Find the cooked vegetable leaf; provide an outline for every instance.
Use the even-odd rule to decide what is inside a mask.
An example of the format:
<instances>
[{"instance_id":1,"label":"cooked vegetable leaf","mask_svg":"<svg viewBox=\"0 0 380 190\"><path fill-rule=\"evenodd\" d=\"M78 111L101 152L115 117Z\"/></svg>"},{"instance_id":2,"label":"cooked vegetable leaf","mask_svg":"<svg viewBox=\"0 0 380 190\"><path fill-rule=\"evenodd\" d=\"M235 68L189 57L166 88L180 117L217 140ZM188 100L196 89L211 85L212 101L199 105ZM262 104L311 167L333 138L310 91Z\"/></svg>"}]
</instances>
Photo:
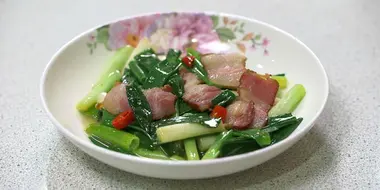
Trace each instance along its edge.
<instances>
[{"instance_id":1,"label":"cooked vegetable leaf","mask_svg":"<svg viewBox=\"0 0 380 190\"><path fill-rule=\"evenodd\" d=\"M131 152L137 148L139 146L140 142L139 138L132 134L112 128L103 125L97 124L90 124L88 128L86 129L86 133L90 136L92 136L92 140L98 140L99 143L102 143L110 147L120 149L127 152Z\"/></svg>"},{"instance_id":2,"label":"cooked vegetable leaf","mask_svg":"<svg viewBox=\"0 0 380 190\"><path fill-rule=\"evenodd\" d=\"M249 130L233 131L233 135L238 137L242 137L255 139L258 144L263 147L263 146L267 146L271 144L271 139L269 133L265 131L258 129L247 129Z\"/></svg>"},{"instance_id":3,"label":"cooked vegetable leaf","mask_svg":"<svg viewBox=\"0 0 380 190\"><path fill-rule=\"evenodd\" d=\"M135 119L139 124L142 128L150 134L152 134L153 130L151 128L152 117L152 113L150 107L150 106L145 96L141 90L140 88L139 88L135 85L130 85L126 87L127 92L128 102L134 113Z\"/></svg>"},{"instance_id":4,"label":"cooked vegetable leaf","mask_svg":"<svg viewBox=\"0 0 380 190\"><path fill-rule=\"evenodd\" d=\"M225 107L230 104L236 99L236 95L230 90L225 90L217 96L212 100L212 103L215 107L215 105L219 105Z\"/></svg>"},{"instance_id":5,"label":"cooked vegetable leaf","mask_svg":"<svg viewBox=\"0 0 380 190\"><path fill-rule=\"evenodd\" d=\"M174 142L163 144L161 146L168 154L170 156L176 155L178 156L185 157L186 155L183 143L182 141L176 141Z\"/></svg>"},{"instance_id":6,"label":"cooked vegetable leaf","mask_svg":"<svg viewBox=\"0 0 380 190\"><path fill-rule=\"evenodd\" d=\"M147 73L138 65L136 61L134 61L134 60L130 62L129 65L130 70L132 73L136 78L141 85L144 81L145 81Z\"/></svg>"},{"instance_id":7,"label":"cooked vegetable leaf","mask_svg":"<svg viewBox=\"0 0 380 190\"><path fill-rule=\"evenodd\" d=\"M100 110L96 109L95 107L92 107L90 108L86 111L82 112L83 115L84 113L84 115L89 117L97 121L99 121L101 117L101 113L102 114Z\"/></svg>"},{"instance_id":8,"label":"cooked vegetable leaf","mask_svg":"<svg viewBox=\"0 0 380 190\"><path fill-rule=\"evenodd\" d=\"M125 131L135 135L135 136L139 137L140 141L140 148L144 148L153 150L155 148L155 144L154 141L150 135L139 126L138 125L137 123L134 123L129 125L123 130Z\"/></svg>"},{"instance_id":9,"label":"cooked vegetable leaf","mask_svg":"<svg viewBox=\"0 0 380 190\"><path fill-rule=\"evenodd\" d=\"M273 76L272 74L271 78L276 80L277 81L279 85L279 89L283 89L287 88L287 83L288 85L287 78L284 76Z\"/></svg>"},{"instance_id":10,"label":"cooked vegetable leaf","mask_svg":"<svg viewBox=\"0 0 380 190\"><path fill-rule=\"evenodd\" d=\"M134 153L138 156L143 157L155 159L166 160L170 160L170 158L163 152L159 149L155 150L150 150L143 148L138 148Z\"/></svg>"},{"instance_id":11,"label":"cooked vegetable leaf","mask_svg":"<svg viewBox=\"0 0 380 190\"><path fill-rule=\"evenodd\" d=\"M285 114L273 117L269 117L268 120L268 125L271 125L279 122L285 120L283 119L287 119L293 117L293 115L289 113Z\"/></svg>"},{"instance_id":12,"label":"cooked vegetable leaf","mask_svg":"<svg viewBox=\"0 0 380 190\"><path fill-rule=\"evenodd\" d=\"M156 55L153 49L150 48L150 49L145 50L139 54L134 57L134 58L138 64L139 65L143 68L149 72L149 71L157 65L160 61Z\"/></svg>"},{"instance_id":13,"label":"cooked vegetable leaf","mask_svg":"<svg viewBox=\"0 0 380 190\"><path fill-rule=\"evenodd\" d=\"M127 84L132 84L136 82L137 82L137 81L136 77L132 74L131 70L127 68L125 68L124 71L124 73L122 77L122 83Z\"/></svg>"},{"instance_id":14,"label":"cooked vegetable leaf","mask_svg":"<svg viewBox=\"0 0 380 190\"><path fill-rule=\"evenodd\" d=\"M190 47L191 48L187 48L186 50L187 54L195 57L196 59L201 60L201 53L194 49Z\"/></svg>"},{"instance_id":15,"label":"cooked vegetable leaf","mask_svg":"<svg viewBox=\"0 0 380 190\"><path fill-rule=\"evenodd\" d=\"M207 84L212 86L213 85L215 86L208 77L208 73L207 72L202 64L199 59L196 58L196 56L194 56L195 58L193 63L193 67L189 67L181 61L182 65L188 70L196 75L197 75L198 78ZM190 54L188 53L188 55L192 55Z\"/></svg>"},{"instance_id":16,"label":"cooked vegetable leaf","mask_svg":"<svg viewBox=\"0 0 380 190\"><path fill-rule=\"evenodd\" d=\"M176 124L183 123L197 123L204 126L209 127L215 128L216 127L220 124L221 120L220 118L211 118L207 115L203 114L187 114L189 115L185 115L167 119L163 119L152 123L152 125L158 128L159 127Z\"/></svg>"},{"instance_id":17,"label":"cooked vegetable leaf","mask_svg":"<svg viewBox=\"0 0 380 190\"><path fill-rule=\"evenodd\" d=\"M132 52L134 48L129 46L126 46L116 51L115 53L108 62L108 66L107 70L105 70L98 80L94 86L88 94L82 98L82 99L76 106L77 110L82 111L80 112L86 111L90 108L96 104L97 100L99 94L103 92L108 92L114 85L116 81L120 81L121 77L122 77L121 72L121 71Z\"/></svg>"},{"instance_id":18,"label":"cooked vegetable leaf","mask_svg":"<svg viewBox=\"0 0 380 190\"><path fill-rule=\"evenodd\" d=\"M180 63L180 58L179 60L180 52L172 49L168 52L166 59L156 65L150 72L147 76L147 77L144 83L144 88L148 88L161 87L168 81L169 77L177 72L181 64Z\"/></svg>"},{"instance_id":19,"label":"cooked vegetable leaf","mask_svg":"<svg viewBox=\"0 0 380 190\"><path fill-rule=\"evenodd\" d=\"M186 156L188 160L199 160L199 156L196 142L194 138L188 138L190 139L185 139L184 141L184 145L186 153Z\"/></svg>"},{"instance_id":20,"label":"cooked vegetable leaf","mask_svg":"<svg viewBox=\"0 0 380 190\"><path fill-rule=\"evenodd\" d=\"M197 145L200 151L207 151L216 140L217 136L218 135L209 135L207 136L202 136L197 138Z\"/></svg>"},{"instance_id":21,"label":"cooked vegetable leaf","mask_svg":"<svg viewBox=\"0 0 380 190\"><path fill-rule=\"evenodd\" d=\"M184 93L184 83L182 79L179 75L180 74L176 73L172 75L168 81L168 84L171 86L172 90L172 91L176 96L181 97Z\"/></svg>"},{"instance_id":22,"label":"cooked vegetable leaf","mask_svg":"<svg viewBox=\"0 0 380 190\"><path fill-rule=\"evenodd\" d=\"M112 122L112 121L116 116L108 112L107 110L103 109L100 111L102 112L102 116L100 120L100 123L106 126L113 127Z\"/></svg>"},{"instance_id":23,"label":"cooked vegetable leaf","mask_svg":"<svg viewBox=\"0 0 380 190\"><path fill-rule=\"evenodd\" d=\"M306 91L303 85L299 84L296 84L286 93L276 105L274 105L268 113L268 116L273 117L271 116L276 116L288 113L292 113L305 96L306 92Z\"/></svg>"},{"instance_id":24,"label":"cooked vegetable leaf","mask_svg":"<svg viewBox=\"0 0 380 190\"><path fill-rule=\"evenodd\" d=\"M228 140L226 141L221 149L221 151L219 157L224 157L236 155L245 153L260 149L261 147L257 144L256 140L252 139L248 139L244 138L245 139L234 139Z\"/></svg>"},{"instance_id":25,"label":"cooked vegetable leaf","mask_svg":"<svg viewBox=\"0 0 380 190\"><path fill-rule=\"evenodd\" d=\"M113 144L98 137L94 135L89 135L89 137L90 141L96 145L101 147L104 148L118 152L127 154L131 154L131 152L129 151L124 150L124 149L119 146Z\"/></svg>"},{"instance_id":26,"label":"cooked vegetable leaf","mask_svg":"<svg viewBox=\"0 0 380 190\"><path fill-rule=\"evenodd\" d=\"M272 144L275 143L276 143L284 139L290 135L299 125L302 121L303 120L302 118L298 118L296 123L290 125L285 127L281 128L278 130L271 133L272 140Z\"/></svg>"},{"instance_id":27,"label":"cooked vegetable leaf","mask_svg":"<svg viewBox=\"0 0 380 190\"><path fill-rule=\"evenodd\" d=\"M177 116L180 116L191 111L192 111L192 109L187 103L182 100L184 99L179 99L181 98L177 99L176 104L176 112Z\"/></svg>"},{"instance_id":28,"label":"cooked vegetable leaf","mask_svg":"<svg viewBox=\"0 0 380 190\"><path fill-rule=\"evenodd\" d=\"M270 119L270 121L268 125L261 130L267 132L269 132L270 133L278 130L283 127L284 127L297 123L298 121L296 117L282 117L284 118L280 118Z\"/></svg>"},{"instance_id":29,"label":"cooked vegetable leaf","mask_svg":"<svg viewBox=\"0 0 380 190\"><path fill-rule=\"evenodd\" d=\"M205 126L198 123L177 123L179 124L174 124L157 128L156 133L158 142L162 144L162 143L166 143L175 141L182 140L194 137L211 134L218 133L222 132L226 130L224 125L222 124L221 124L216 127L210 128L212 127L205 127Z\"/></svg>"},{"instance_id":30,"label":"cooked vegetable leaf","mask_svg":"<svg viewBox=\"0 0 380 190\"><path fill-rule=\"evenodd\" d=\"M219 135L214 143L208 150L202 158L202 160L211 159L217 158L219 155L221 151L222 145L223 147L224 142L232 137L232 130L231 130L224 132Z\"/></svg>"}]
</instances>

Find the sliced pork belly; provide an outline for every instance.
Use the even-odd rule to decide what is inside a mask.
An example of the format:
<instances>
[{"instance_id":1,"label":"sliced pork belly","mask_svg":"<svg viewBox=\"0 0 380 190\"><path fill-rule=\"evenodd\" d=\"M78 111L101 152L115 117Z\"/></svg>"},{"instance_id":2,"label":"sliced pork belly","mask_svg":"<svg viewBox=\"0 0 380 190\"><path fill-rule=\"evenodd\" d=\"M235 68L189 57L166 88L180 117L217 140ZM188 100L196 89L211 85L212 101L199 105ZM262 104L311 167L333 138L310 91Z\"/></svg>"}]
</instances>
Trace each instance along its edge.
<instances>
[{"instance_id":1,"label":"sliced pork belly","mask_svg":"<svg viewBox=\"0 0 380 190\"><path fill-rule=\"evenodd\" d=\"M201 84L202 82L196 75L188 71L184 68L180 70L180 75L182 78L184 82L184 88L185 92L182 98L187 103L194 109L198 111L205 111L210 108L211 108L212 104L211 100L217 96L217 95L221 93L220 89L216 87L207 85L205 84Z\"/></svg>"},{"instance_id":2,"label":"sliced pork belly","mask_svg":"<svg viewBox=\"0 0 380 190\"><path fill-rule=\"evenodd\" d=\"M268 111L273 106L278 88L279 86L277 81L266 76L260 75L255 72L251 71L246 71L241 77L238 92L241 99L247 101L253 101L255 105L254 104L255 110L255 115L253 123L253 127L262 127L266 124Z\"/></svg>"},{"instance_id":3,"label":"sliced pork belly","mask_svg":"<svg viewBox=\"0 0 380 190\"><path fill-rule=\"evenodd\" d=\"M146 96L147 100L149 103L152 113L153 120L161 119L162 118L173 115L175 112L175 102L177 98L175 95L160 88L153 88L144 91L144 95Z\"/></svg>"},{"instance_id":4,"label":"sliced pork belly","mask_svg":"<svg viewBox=\"0 0 380 190\"><path fill-rule=\"evenodd\" d=\"M246 70L245 65L246 57L239 53L230 53L228 54L207 54L202 56L201 61L208 73L208 75L211 81L216 84L224 87L236 89L239 85L239 81L242 75Z\"/></svg>"},{"instance_id":5,"label":"sliced pork belly","mask_svg":"<svg viewBox=\"0 0 380 190\"><path fill-rule=\"evenodd\" d=\"M211 108L212 104L212 99L213 99L222 92L219 88L213 86L209 86L205 84L198 84L200 85L187 86L189 87L185 88L185 92L183 96L183 100L187 103L194 109L201 112L205 111L210 108Z\"/></svg>"},{"instance_id":6,"label":"sliced pork belly","mask_svg":"<svg viewBox=\"0 0 380 190\"><path fill-rule=\"evenodd\" d=\"M255 104L254 109L254 117L253 122L251 126L258 128L264 127L266 125L267 121L268 114L270 107L264 104Z\"/></svg>"},{"instance_id":7,"label":"sliced pork belly","mask_svg":"<svg viewBox=\"0 0 380 190\"><path fill-rule=\"evenodd\" d=\"M109 112L115 115L116 115L129 109L131 109L129 105L128 100L126 93L126 84L118 84L109 91L105 97L103 103L103 107Z\"/></svg>"},{"instance_id":8,"label":"sliced pork belly","mask_svg":"<svg viewBox=\"0 0 380 190\"><path fill-rule=\"evenodd\" d=\"M184 68L183 67L180 71L180 75L184 82L184 88L186 89L188 87L196 85L203 83L201 82L203 81L199 80L197 76L186 69Z\"/></svg>"},{"instance_id":9,"label":"sliced pork belly","mask_svg":"<svg viewBox=\"0 0 380 190\"><path fill-rule=\"evenodd\" d=\"M254 107L254 103L251 101L236 100L231 104L227 107L227 112L226 123L232 126L236 129L244 129L250 127L250 125L253 121L255 113Z\"/></svg>"},{"instance_id":10,"label":"sliced pork belly","mask_svg":"<svg viewBox=\"0 0 380 190\"><path fill-rule=\"evenodd\" d=\"M160 88L154 88L146 90L143 92L150 106L152 112L152 116L154 120L160 119L171 115L175 113L175 102L177 97L173 94L169 92L163 90L163 89L167 90L170 88L168 87L162 89ZM116 115L129 109L131 109L129 105L127 96L126 91L126 84L119 84L112 88L106 96L103 103L104 109L113 114Z\"/></svg>"}]
</instances>

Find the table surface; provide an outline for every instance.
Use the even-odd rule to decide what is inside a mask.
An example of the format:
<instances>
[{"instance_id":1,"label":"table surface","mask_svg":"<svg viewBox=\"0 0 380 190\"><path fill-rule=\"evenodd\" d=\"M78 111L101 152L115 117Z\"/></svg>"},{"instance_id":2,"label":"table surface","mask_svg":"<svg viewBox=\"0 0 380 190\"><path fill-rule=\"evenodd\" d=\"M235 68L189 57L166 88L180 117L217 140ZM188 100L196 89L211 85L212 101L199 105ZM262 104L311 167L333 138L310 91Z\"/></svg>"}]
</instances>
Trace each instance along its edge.
<instances>
[{"instance_id":1,"label":"table surface","mask_svg":"<svg viewBox=\"0 0 380 190\"><path fill-rule=\"evenodd\" d=\"M103 189L114 189L124 188L133 189L309 189L380 189L380 130L380 88L380 22L380 0L321 0L317 1L291 0L284 1L276 0L259 1L249 0L222 1L218 0L168 1L151 1L147 0L123 1L59 0L55 1L45 0L24 1L14 0L0 0L0 79L1 83L0 104L0 189L86 189L90 188ZM324 65L330 80L330 94L326 108L314 127L302 140L281 155L257 167L236 174L212 179L183 181L154 179L135 175L110 167L94 159L81 151L59 134L42 109L39 96L39 80L43 70L52 55L66 42L84 30L119 17L146 12L172 10L209 10L240 14L270 23L291 33L307 44L317 55Z\"/></svg>"}]
</instances>

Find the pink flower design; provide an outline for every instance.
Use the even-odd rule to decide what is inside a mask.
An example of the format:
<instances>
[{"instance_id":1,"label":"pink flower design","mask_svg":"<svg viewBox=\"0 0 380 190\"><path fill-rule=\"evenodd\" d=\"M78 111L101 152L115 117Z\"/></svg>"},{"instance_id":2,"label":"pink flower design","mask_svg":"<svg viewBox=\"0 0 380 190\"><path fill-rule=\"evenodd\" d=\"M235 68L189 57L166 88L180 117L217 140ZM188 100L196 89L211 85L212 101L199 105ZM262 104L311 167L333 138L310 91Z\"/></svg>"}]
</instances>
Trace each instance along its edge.
<instances>
[{"instance_id":1,"label":"pink flower design","mask_svg":"<svg viewBox=\"0 0 380 190\"><path fill-rule=\"evenodd\" d=\"M267 49L264 50L264 55L267 56L269 55L269 53Z\"/></svg>"},{"instance_id":2,"label":"pink flower design","mask_svg":"<svg viewBox=\"0 0 380 190\"><path fill-rule=\"evenodd\" d=\"M269 41L266 37L263 39L262 46L264 46L265 47L269 45Z\"/></svg>"},{"instance_id":3,"label":"pink flower design","mask_svg":"<svg viewBox=\"0 0 380 190\"><path fill-rule=\"evenodd\" d=\"M154 46L159 47L156 51L161 53L166 51L170 48L174 48L183 51L187 47L191 46L196 48L203 53L208 49L197 48L201 45L215 41L219 41L218 35L214 32L212 27L213 25L212 21L210 17L204 14L195 14L183 13L181 14L174 14L162 15L162 18L158 20L147 30L148 34L151 33L151 40ZM163 32L164 29L167 32Z\"/></svg>"},{"instance_id":4,"label":"pink flower design","mask_svg":"<svg viewBox=\"0 0 380 190\"><path fill-rule=\"evenodd\" d=\"M110 48L114 50L122 47L128 44L132 46L136 47L140 39L145 35L145 31L146 29L153 21L157 16L158 15L152 15L148 16L145 16L132 19L129 19L117 22L110 24L109 29L109 39L108 44Z\"/></svg>"}]
</instances>

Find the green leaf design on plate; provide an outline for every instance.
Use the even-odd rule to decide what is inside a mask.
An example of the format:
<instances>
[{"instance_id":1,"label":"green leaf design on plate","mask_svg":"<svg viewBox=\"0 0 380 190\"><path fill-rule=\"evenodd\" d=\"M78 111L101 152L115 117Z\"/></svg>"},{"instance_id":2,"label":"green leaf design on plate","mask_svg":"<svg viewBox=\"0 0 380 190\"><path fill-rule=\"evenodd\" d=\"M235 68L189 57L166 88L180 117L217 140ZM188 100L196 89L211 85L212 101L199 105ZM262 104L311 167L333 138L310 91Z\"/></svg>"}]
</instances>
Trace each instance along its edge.
<instances>
[{"instance_id":1,"label":"green leaf design on plate","mask_svg":"<svg viewBox=\"0 0 380 190\"><path fill-rule=\"evenodd\" d=\"M255 36L255 40L260 40L261 38L261 34L259 34Z\"/></svg>"},{"instance_id":2,"label":"green leaf design on plate","mask_svg":"<svg viewBox=\"0 0 380 190\"><path fill-rule=\"evenodd\" d=\"M218 26L219 22L219 17L215 15L211 15L213 16L210 16L213 22L213 28L216 28Z\"/></svg>"},{"instance_id":3,"label":"green leaf design on plate","mask_svg":"<svg viewBox=\"0 0 380 190\"><path fill-rule=\"evenodd\" d=\"M97 42L102 43L107 43L109 38L108 28L104 27L99 29L98 28L96 39Z\"/></svg>"},{"instance_id":4,"label":"green leaf design on plate","mask_svg":"<svg viewBox=\"0 0 380 190\"><path fill-rule=\"evenodd\" d=\"M231 29L224 27L220 27L222 28L217 28L216 31L221 41L226 42L229 40L232 40L236 38L235 34L233 32Z\"/></svg>"}]
</instances>

